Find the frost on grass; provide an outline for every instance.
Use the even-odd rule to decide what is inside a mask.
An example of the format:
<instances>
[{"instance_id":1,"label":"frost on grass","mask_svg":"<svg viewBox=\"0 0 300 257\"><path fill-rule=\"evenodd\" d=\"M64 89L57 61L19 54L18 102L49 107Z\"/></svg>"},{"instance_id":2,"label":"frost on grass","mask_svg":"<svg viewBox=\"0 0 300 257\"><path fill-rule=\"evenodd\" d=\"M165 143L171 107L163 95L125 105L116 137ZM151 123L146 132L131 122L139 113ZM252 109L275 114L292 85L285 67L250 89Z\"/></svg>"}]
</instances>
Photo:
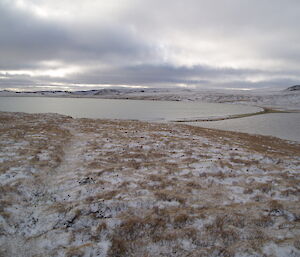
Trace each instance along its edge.
<instances>
[{"instance_id":1,"label":"frost on grass","mask_svg":"<svg viewBox=\"0 0 300 257\"><path fill-rule=\"evenodd\" d=\"M33 115L18 113L0 113L0 202L0 256L191 256L300 256L300 213L299 197L300 191L300 146L274 138L211 130L183 125L160 124L126 121L75 119L55 114Z\"/></svg>"}]
</instances>

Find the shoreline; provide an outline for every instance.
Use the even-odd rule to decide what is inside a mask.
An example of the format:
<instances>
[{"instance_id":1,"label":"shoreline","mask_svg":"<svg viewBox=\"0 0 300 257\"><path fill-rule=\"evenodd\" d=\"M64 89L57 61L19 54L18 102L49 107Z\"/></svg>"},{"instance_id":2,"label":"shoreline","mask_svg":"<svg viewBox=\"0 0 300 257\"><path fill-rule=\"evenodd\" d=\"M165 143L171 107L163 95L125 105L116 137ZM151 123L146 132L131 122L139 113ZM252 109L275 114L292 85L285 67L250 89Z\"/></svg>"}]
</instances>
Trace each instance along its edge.
<instances>
[{"instance_id":1,"label":"shoreline","mask_svg":"<svg viewBox=\"0 0 300 257\"><path fill-rule=\"evenodd\" d=\"M276 113L281 114L288 113L286 114L295 113L300 113L300 110L297 110L297 108L284 108L283 106L274 108L268 107L263 106L265 105L258 105L257 103L253 104L248 103L246 104L242 102L228 102L227 100L226 104L232 104L230 105L240 104L246 106L256 107L262 110L251 113L232 115L212 116L208 117L187 119L180 119L170 120L166 122L177 123L198 122L200 123L194 126L201 126L201 122L214 122L230 120L235 120L243 118L253 117L261 115L272 114ZM145 101L139 98L137 99L129 99L118 97L119 98L113 97L108 97L74 96L67 96L69 97L63 96L39 96L41 95L29 96L19 95L17 96L1 96L4 97L31 97L42 98L44 97L49 99L54 98L64 98L87 99L100 99L111 100L109 99L118 100L122 100L133 101L131 100L140 101ZM271 135L274 134L274 136L279 136L280 138L284 138L288 140L297 140L294 132L290 138L290 136L280 135L281 134L276 132L274 133L270 132ZM253 134L257 133L260 134L260 132L253 129L247 129L243 128L239 130L246 133ZM170 99L149 99L146 101L170 101ZM194 100L188 102L196 102L211 103L211 101L202 101ZM220 98L222 99L218 101L214 101L214 103L222 103L225 101L220 101L224 98ZM264 135L269 134L265 131L262 131L261 134ZM186 99L181 99L180 102L189 101ZM216 125L216 129L221 129L220 126ZM177 100L171 99L171 102L179 101ZM231 131L236 131L233 127ZM227 97L226 95L222 97Z\"/></svg>"},{"instance_id":2,"label":"shoreline","mask_svg":"<svg viewBox=\"0 0 300 257\"><path fill-rule=\"evenodd\" d=\"M269 108L262 107L258 106L254 106L262 109L262 111L255 112L251 113L242 114L230 115L222 117L210 118L196 119L184 120L186 119L180 120L175 120L170 122L179 122L177 123L184 122L198 122L213 121L217 121L235 119L240 118L249 117L257 115L267 114L272 113L300 113L300 111L287 111L277 110Z\"/></svg>"}]
</instances>

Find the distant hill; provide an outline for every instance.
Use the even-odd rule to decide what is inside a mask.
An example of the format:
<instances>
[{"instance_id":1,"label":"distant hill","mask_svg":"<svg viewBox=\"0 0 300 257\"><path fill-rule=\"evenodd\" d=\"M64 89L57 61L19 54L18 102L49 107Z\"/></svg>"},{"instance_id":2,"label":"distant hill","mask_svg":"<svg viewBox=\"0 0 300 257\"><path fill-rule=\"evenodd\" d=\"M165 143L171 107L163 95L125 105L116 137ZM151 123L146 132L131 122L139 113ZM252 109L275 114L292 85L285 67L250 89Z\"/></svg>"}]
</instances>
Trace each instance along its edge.
<instances>
[{"instance_id":1,"label":"distant hill","mask_svg":"<svg viewBox=\"0 0 300 257\"><path fill-rule=\"evenodd\" d=\"M295 91L300 90L300 85L296 85L289 87L286 89L284 90L287 91Z\"/></svg>"}]
</instances>

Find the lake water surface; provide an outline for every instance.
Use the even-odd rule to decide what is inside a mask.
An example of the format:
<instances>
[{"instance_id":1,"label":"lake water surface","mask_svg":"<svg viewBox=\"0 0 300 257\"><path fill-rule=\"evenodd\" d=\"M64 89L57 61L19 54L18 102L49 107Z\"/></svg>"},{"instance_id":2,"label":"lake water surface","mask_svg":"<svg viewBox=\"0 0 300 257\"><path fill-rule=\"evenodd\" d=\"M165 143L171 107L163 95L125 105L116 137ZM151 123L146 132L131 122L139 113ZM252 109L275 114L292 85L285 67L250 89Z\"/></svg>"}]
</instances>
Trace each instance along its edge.
<instances>
[{"instance_id":1,"label":"lake water surface","mask_svg":"<svg viewBox=\"0 0 300 257\"><path fill-rule=\"evenodd\" d=\"M99 99L83 98L58 98L36 97L0 97L0 111L38 113L58 113L71 116L77 118L125 119L151 121L168 121L186 119L206 118L257 112L261 110L261 108L249 106L212 103L186 102L162 101L132 100ZM218 121L204 122L192 122L187 124L205 127L256 134L269 135L289 140L300 141L300 113L279 113L277 114L270 114L260 115L243 118Z\"/></svg>"},{"instance_id":2,"label":"lake water surface","mask_svg":"<svg viewBox=\"0 0 300 257\"><path fill-rule=\"evenodd\" d=\"M58 98L36 97L0 97L0 111L36 113L58 113L71 116L77 118L94 118L117 119L128 119L148 121L165 121L189 118L190 119L205 117L220 116L257 112L261 110L260 108L240 105L219 104L213 103L185 102L163 101L133 100L100 99L82 98Z\"/></svg>"},{"instance_id":3,"label":"lake water surface","mask_svg":"<svg viewBox=\"0 0 300 257\"><path fill-rule=\"evenodd\" d=\"M268 135L273 136L284 139L300 142L300 113L273 113L267 114L253 116L242 118L226 120L219 121L201 122L192 122L187 124L203 127L225 130L243 132L253 134Z\"/></svg>"}]
</instances>

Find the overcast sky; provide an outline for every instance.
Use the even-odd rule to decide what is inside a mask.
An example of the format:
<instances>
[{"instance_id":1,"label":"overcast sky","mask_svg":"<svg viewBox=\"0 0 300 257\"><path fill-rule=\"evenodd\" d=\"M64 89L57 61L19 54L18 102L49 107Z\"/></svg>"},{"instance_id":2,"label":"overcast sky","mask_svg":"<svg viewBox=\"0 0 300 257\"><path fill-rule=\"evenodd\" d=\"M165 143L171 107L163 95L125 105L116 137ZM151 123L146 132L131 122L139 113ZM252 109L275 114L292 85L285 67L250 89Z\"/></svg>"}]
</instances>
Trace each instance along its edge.
<instances>
[{"instance_id":1,"label":"overcast sky","mask_svg":"<svg viewBox=\"0 0 300 257\"><path fill-rule=\"evenodd\" d=\"M0 0L0 88L5 89L41 90L49 88L65 90L98 88L109 86L164 87L186 87L201 88L205 87L242 88L255 88L272 87L283 88L300 83L300 0L294 0L108 0Z\"/></svg>"}]
</instances>

